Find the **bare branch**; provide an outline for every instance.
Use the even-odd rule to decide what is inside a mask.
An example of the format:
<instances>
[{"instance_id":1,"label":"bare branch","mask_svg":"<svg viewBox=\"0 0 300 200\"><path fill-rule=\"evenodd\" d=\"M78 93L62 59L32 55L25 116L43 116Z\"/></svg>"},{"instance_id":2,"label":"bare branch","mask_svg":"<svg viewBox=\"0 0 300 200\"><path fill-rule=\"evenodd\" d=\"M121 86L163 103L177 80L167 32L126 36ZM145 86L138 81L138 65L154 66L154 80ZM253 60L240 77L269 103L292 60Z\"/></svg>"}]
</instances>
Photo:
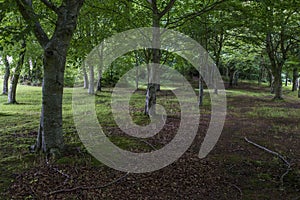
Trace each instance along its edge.
<instances>
[{"instance_id":1,"label":"bare branch","mask_svg":"<svg viewBox=\"0 0 300 200\"><path fill-rule=\"evenodd\" d=\"M279 158L283 161L287 168L286 172L283 174L282 174L280 179L283 186L283 180L285 176L289 173L291 169L291 165L282 155L267 148L255 143L251 141L245 137L245 141L253 145L258 148L263 150L278 157Z\"/></svg>"},{"instance_id":2,"label":"bare branch","mask_svg":"<svg viewBox=\"0 0 300 200\"><path fill-rule=\"evenodd\" d=\"M56 13L60 12L59 11L58 7L54 5L54 4L47 0L41 0L41 2L43 2L48 8L52 10Z\"/></svg>"}]
</instances>

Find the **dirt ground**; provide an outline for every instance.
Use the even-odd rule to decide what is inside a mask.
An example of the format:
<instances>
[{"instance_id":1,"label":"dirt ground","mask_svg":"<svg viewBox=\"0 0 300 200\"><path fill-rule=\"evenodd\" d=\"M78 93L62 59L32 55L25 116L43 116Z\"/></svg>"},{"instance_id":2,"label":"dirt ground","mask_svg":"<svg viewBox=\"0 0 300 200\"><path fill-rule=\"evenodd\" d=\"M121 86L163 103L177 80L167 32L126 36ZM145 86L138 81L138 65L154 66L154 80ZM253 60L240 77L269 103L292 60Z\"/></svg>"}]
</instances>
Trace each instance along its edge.
<instances>
[{"instance_id":1,"label":"dirt ground","mask_svg":"<svg viewBox=\"0 0 300 200\"><path fill-rule=\"evenodd\" d=\"M261 116L257 110L264 107L288 109L293 109L300 113L300 105L299 101L288 99L280 102L272 100L272 96L268 94L268 89L246 84L244 84L228 91L228 111L225 125L220 139L211 153L204 160L197 157L200 145L210 120L210 115L205 112L201 116L199 129L197 138L187 152L176 162L158 171L142 174L128 174L114 170L104 166L76 165L52 163L48 165L42 162L39 166L20 174L16 174L14 181L5 196L10 199L232 199L265 199L300 200L300 126L299 121L300 117L290 116L288 111L285 116ZM161 134L146 142L156 147L166 144L174 136L180 120L176 118L172 118L167 120L170 126L165 127ZM245 141L245 137L256 143L282 155L290 165L290 170L280 158ZM82 153L75 147L66 153L73 158L80 157ZM236 94L231 96L230 92L240 91L244 90L254 95ZM119 129L110 128L111 134L122 135ZM204 111L209 107L203 107Z\"/></svg>"}]
</instances>

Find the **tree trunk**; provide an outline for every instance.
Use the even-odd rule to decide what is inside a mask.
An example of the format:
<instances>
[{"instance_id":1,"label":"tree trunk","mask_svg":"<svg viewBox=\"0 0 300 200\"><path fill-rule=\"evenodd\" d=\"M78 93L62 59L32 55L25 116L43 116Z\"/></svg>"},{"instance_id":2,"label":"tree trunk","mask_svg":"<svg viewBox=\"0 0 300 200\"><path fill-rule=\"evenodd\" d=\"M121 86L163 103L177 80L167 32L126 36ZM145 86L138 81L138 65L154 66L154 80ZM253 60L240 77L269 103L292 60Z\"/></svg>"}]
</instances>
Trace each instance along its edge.
<instances>
[{"instance_id":1,"label":"tree trunk","mask_svg":"<svg viewBox=\"0 0 300 200\"><path fill-rule=\"evenodd\" d=\"M240 72L236 71L235 70L234 74L233 78L234 76L233 81L233 85L238 86L239 73Z\"/></svg>"},{"instance_id":2,"label":"tree trunk","mask_svg":"<svg viewBox=\"0 0 300 200\"><path fill-rule=\"evenodd\" d=\"M235 70L230 68L229 71L229 86L232 87L233 85L234 80L234 76Z\"/></svg>"},{"instance_id":3,"label":"tree trunk","mask_svg":"<svg viewBox=\"0 0 300 200\"><path fill-rule=\"evenodd\" d=\"M275 93L274 99L279 100L283 99L282 94L282 85L281 72L282 72L278 67L277 70L273 72L274 76L274 95Z\"/></svg>"},{"instance_id":4,"label":"tree trunk","mask_svg":"<svg viewBox=\"0 0 300 200\"><path fill-rule=\"evenodd\" d=\"M102 68L100 67L98 71L98 78L97 83L97 87L96 91L100 91L99 92L102 90L101 80L102 82Z\"/></svg>"},{"instance_id":5,"label":"tree trunk","mask_svg":"<svg viewBox=\"0 0 300 200\"><path fill-rule=\"evenodd\" d=\"M42 150L44 153L49 154L55 157L60 154L60 150L62 150L64 144L63 140L62 117L62 104L63 94L64 74L67 54L71 39L76 26L80 8L83 4L83 0L63 0L61 6L59 7L52 6L51 9L53 9L57 15L57 19L54 32L50 40L42 28L39 22L32 13L34 12L31 6L25 0L18 0L17 2L20 11L25 20L34 27L34 33L40 44L43 48L43 65L44 75L42 87L42 105L39 130L38 132L37 141L33 148L38 151Z\"/></svg>"},{"instance_id":6,"label":"tree trunk","mask_svg":"<svg viewBox=\"0 0 300 200\"><path fill-rule=\"evenodd\" d=\"M21 49L19 56L19 59L16 67L12 77L11 80L10 87L8 95L8 103L11 104L15 104L17 103L16 98L16 94L17 86L19 79L22 68L24 63L24 59L26 51L26 43L25 38L22 42Z\"/></svg>"},{"instance_id":7,"label":"tree trunk","mask_svg":"<svg viewBox=\"0 0 300 200\"><path fill-rule=\"evenodd\" d=\"M5 55L4 58L5 69L5 73L3 83L3 90L2 94L5 95L9 94L8 93L8 85L10 73L10 65L7 58L7 55Z\"/></svg>"},{"instance_id":8,"label":"tree trunk","mask_svg":"<svg viewBox=\"0 0 300 200\"><path fill-rule=\"evenodd\" d=\"M84 89L88 89L89 87L89 81L88 76L86 71L86 67L83 63L83 71L84 85Z\"/></svg>"},{"instance_id":9,"label":"tree trunk","mask_svg":"<svg viewBox=\"0 0 300 200\"><path fill-rule=\"evenodd\" d=\"M63 141L62 118L62 108L63 90L64 76L65 64L66 60L67 48L61 45L61 48L57 48L60 42L63 43L62 38L52 39L44 51L44 60L43 58L44 66L44 76L42 88L42 110L41 114L39 131L38 135L36 149L45 152L53 154L57 154L57 152L63 148Z\"/></svg>"},{"instance_id":10,"label":"tree trunk","mask_svg":"<svg viewBox=\"0 0 300 200\"><path fill-rule=\"evenodd\" d=\"M94 68L93 66L89 66L89 85L88 94L92 94L91 95L95 94L94 85Z\"/></svg>"},{"instance_id":11,"label":"tree trunk","mask_svg":"<svg viewBox=\"0 0 300 200\"><path fill-rule=\"evenodd\" d=\"M138 90L139 86L139 69L138 68L139 64L139 60L137 59L139 59L138 54L139 53L135 52L136 64L135 62L136 72L136 79L135 80L136 90Z\"/></svg>"},{"instance_id":12,"label":"tree trunk","mask_svg":"<svg viewBox=\"0 0 300 200\"><path fill-rule=\"evenodd\" d=\"M288 72L286 72L285 77L285 85L287 88L288 84Z\"/></svg>"},{"instance_id":13,"label":"tree trunk","mask_svg":"<svg viewBox=\"0 0 300 200\"><path fill-rule=\"evenodd\" d=\"M298 85L297 87L298 79L298 70L299 69L295 68L293 70L293 80L292 91L297 91Z\"/></svg>"},{"instance_id":14,"label":"tree trunk","mask_svg":"<svg viewBox=\"0 0 300 200\"><path fill-rule=\"evenodd\" d=\"M153 29L152 38L152 63L155 63L149 66L149 72L150 72L149 76L149 80L146 97L145 114L148 115L154 115L156 112L155 106L156 102L156 93L158 89L157 80L158 78L157 69L159 66L161 57L160 56L160 39L159 20L160 20L157 8L156 1L152 1L153 7L152 25Z\"/></svg>"},{"instance_id":15,"label":"tree trunk","mask_svg":"<svg viewBox=\"0 0 300 200\"><path fill-rule=\"evenodd\" d=\"M204 89L204 83L203 78L199 72L199 100L198 104L199 106L203 106Z\"/></svg>"},{"instance_id":16,"label":"tree trunk","mask_svg":"<svg viewBox=\"0 0 300 200\"><path fill-rule=\"evenodd\" d=\"M300 98L300 83L298 82L298 94L298 98ZM298 80L299 82L300 80Z\"/></svg>"}]
</instances>

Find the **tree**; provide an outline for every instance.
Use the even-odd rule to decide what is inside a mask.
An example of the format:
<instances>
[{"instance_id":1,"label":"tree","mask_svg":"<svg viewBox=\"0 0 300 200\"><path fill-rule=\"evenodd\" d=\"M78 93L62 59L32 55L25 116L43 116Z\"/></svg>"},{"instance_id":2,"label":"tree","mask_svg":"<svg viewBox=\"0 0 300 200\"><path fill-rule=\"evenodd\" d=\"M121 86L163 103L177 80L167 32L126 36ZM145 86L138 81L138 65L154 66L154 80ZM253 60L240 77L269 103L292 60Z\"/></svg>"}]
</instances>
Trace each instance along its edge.
<instances>
[{"instance_id":1,"label":"tree","mask_svg":"<svg viewBox=\"0 0 300 200\"><path fill-rule=\"evenodd\" d=\"M282 73L283 67L288 58L288 54L295 44L297 44L297 40L296 38L299 34L299 23L298 25L299 17L299 10L300 4L297 0L296 2L291 0L283 1L272 1L264 0L259 2L255 1L251 1L243 3L245 7L246 7L251 11L247 22L248 29L245 30L250 34L253 35L264 44L267 54L271 64L270 68L274 79L273 83L274 89L274 99L282 99L282 79L281 75Z\"/></svg>"},{"instance_id":2,"label":"tree","mask_svg":"<svg viewBox=\"0 0 300 200\"><path fill-rule=\"evenodd\" d=\"M75 29L80 9L82 7L84 0L63 0L59 7L47 0L41 0L42 3L56 15L56 22L52 36L50 38L42 27L37 13L36 13L30 0L16 0L19 11L27 23L31 28L43 50L43 66L44 74L42 90L42 106L39 129L36 143L33 148L38 151L41 150L46 153L49 153L54 155L58 154L63 147L62 112L62 103L65 65L67 53L73 33Z\"/></svg>"},{"instance_id":3,"label":"tree","mask_svg":"<svg viewBox=\"0 0 300 200\"><path fill-rule=\"evenodd\" d=\"M4 59L5 69L5 71L3 83L3 89L2 93L3 95L7 95L8 93L8 83L10 75L10 64L8 60L7 55L4 55L2 58Z\"/></svg>"},{"instance_id":4,"label":"tree","mask_svg":"<svg viewBox=\"0 0 300 200\"><path fill-rule=\"evenodd\" d=\"M11 78L10 89L9 87L8 98L8 102L9 104L13 104L17 103L16 98L17 85L19 80L20 75L24 62L25 55L26 51L26 39L24 38L21 45L21 49L19 55L18 61L14 72Z\"/></svg>"}]
</instances>

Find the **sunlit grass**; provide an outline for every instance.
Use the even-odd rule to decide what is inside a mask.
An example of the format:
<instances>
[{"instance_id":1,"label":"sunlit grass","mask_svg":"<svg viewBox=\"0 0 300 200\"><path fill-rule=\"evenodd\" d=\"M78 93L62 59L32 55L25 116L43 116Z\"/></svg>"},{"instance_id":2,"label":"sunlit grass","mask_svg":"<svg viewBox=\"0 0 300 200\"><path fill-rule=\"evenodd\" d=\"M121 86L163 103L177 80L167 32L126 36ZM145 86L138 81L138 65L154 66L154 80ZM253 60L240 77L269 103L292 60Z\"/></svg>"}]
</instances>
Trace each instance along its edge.
<instances>
[{"instance_id":1,"label":"sunlit grass","mask_svg":"<svg viewBox=\"0 0 300 200\"><path fill-rule=\"evenodd\" d=\"M289 108L275 107L256 107L255 110L246 113L250 117L256 117L273 118L299 118L300 120L300 109Z\"/></svg>"}]
</instances>

